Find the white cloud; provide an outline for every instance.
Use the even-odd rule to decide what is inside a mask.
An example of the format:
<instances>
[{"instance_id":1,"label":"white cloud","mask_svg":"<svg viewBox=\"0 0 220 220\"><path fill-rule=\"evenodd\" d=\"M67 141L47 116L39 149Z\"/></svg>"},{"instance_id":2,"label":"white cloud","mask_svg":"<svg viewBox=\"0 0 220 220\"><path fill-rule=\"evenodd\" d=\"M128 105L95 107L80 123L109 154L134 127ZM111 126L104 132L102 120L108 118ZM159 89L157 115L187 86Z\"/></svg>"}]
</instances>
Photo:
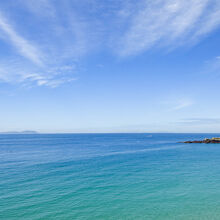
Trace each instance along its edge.
<instances>
[{"instance_id":1,"label":"white cloud","mask_svg":"<svg viewBox=\"0 0 220 220\"><path fill-rule=\"evenodd\" d=\"M213 75L218 77L219 79L220 67L220 56L217 56L209 60L205 61L203 69L203 73L206 73L204 74L209 75L209 79L211 74L212 75Z\"/></svg>"},{"instance_id":2,"label":"white cloud","mask_svg":"<svg viewBox=\"0 0 220 220\"><path fill-rule=\"evenodd\" d=\"M0 80L7 82L32 82L39 86L46 85L58 85L58 82L71 81L76 70L77 63L92 50L106 51L106 47L114 48L120 56L126 56L138 54L154 47L167 46L170 50L185 43L193 43L199 40L205 35L216 29L220 24L220 2L217 0L190 0L186 1L180 0L140 0L136 4L131 0L107 0L104 2L97 0L92 1L88 0L83 1L69 0L61 1L41 0L37 1L31 0L7 0L14 3L4 11L4 17L0 10L0 37L9 45L17 50L7 50L8 54L4 58L4 62L1 58ZM16 62L9 62L9 60L16 60Z\"/></svg>"},{"instance_id":3,"label":"white cloud","mask_svg":"<svg viewBox=\"0 0 220 220\"><path fill-rule=\"evenodd\" d=\"M216 0L190 0L186 1L178 0L142 0L142 7L138 8L131 18L130 26L119 42L120 46L118 48L120 55L125 56L138 54L154 46L164 46L175 47L184 43L189 43L192 41L198 41L200 37L212 31L220 25L220 3Z\"/></svg>"},{"instance_id":4,"label":"white cloud","mask_svg":"<svg viewBox=\"0 0 220 220\"><path fill-rule=\"evenodd\" d=\"M10 54L2 58L0 64L0 81L10 83L19 83L28 87L34 85L41 86L56 87L63 83L70 82L77 78L73 75L76 73L77 59L85 52L86 44L84 37L85 32L82 31L82 24L75 19L68 17L67 27L63 27L59 23L59 17L50 17L53 19L44 18L45 26L39 26L39 22L42 22L40 14L40 10L44 7L45 11L50 5L43 6L47 1L43 0L38 2L38 6L34 12L37 18L31 16L32 22L31 29L27 29L18 22L13 21L13 25L0 11L0 37L9 45L16 48L18 50L7 50ZM22 33L26 33L32 41L30 41L16 31L17 30ZM33 5L31 8L31 14L34 7ZM12 16L9 16L11 21ZM53 16L57 16L54 13ZM36 6L37 4L32 3Z\"/></svg>"},{"instance_id":5,"label":"white cloud","mask_svg":"<svg viewBox=\"0 0 220 220\"><path fill-rule=\"evenodd\" d=\"M194 102L192 99L188 98L180 98L178 99L176 98L171 100L165 101L164 100L161 104L165 105L169 111L174 111L181 110L188 107L192 106L194 103Z\"/></svg>"},{"instance_id":6,"label":"white cloud","mask_svg":"<svg viewBox=\"0 0 220 220\"><path fill-rule=\"evenodd\" d=\"M15 46L21 55L25 57L36 64L41 65L43 65L42 59L42 55L38 48L34 46L34 45L18 34L9 22L3 17L1 13L0 14L0 30L7 35L6 36L6 40L10 40L13 46Z\"/></svg>"},{"instance_id":7,"label":"white cloud","mask_svg":"<svg viewBox=\"0 0 220 220\"><path fill-rule=\"evenodd\" d=\"M177 105L173 107L172 110L180 110L190 106L194 104L193 103L191 100L181 100L176 104Z\"/></svg>"},{"instance_id":8,"label":"white cloud","mask_svg":"<svg viewBox=\"0 0 220 220\"><path fill-rule=\"evenodd\" d=\"M192 124L190 125L195 124L199 125L204 124L218 124L218 126L220 122L220 118L185 118L187 119L183 119L176 122L176 123L183 124Z\"/></svg>"},{"instance_id":9,"label":"white cloud","mask_svg":"<svg viewBox=\"0 0 220 220\"><path fill-rule=\"evenodd\" d=\"M204 14L204 16L205 17L201 18L201 22L199 27L194 34L193 37L194 38L196 39L204 35L209 33L219 27L220 23L220 2L218 1L209 1L213 3L212 8L208 13Z\"/></svg>"},{"instance_id":10,"label":"white cloud","mask_svg":"<svg viewBox=\"0 0 220 220\"><path fill-rule=\"evenodd\" d=\"M50 67L44 68L46 67L33 67L28 64L20 60L9 60L11 61L0 62L0 81L15 84L20 84L28 88L35 86L46 86L52 88L58 87L58 86L62 84L71 82L77 79L75 76L75 68L73 64L69 65L58 66Z\"/></svg>"}]
</instances>

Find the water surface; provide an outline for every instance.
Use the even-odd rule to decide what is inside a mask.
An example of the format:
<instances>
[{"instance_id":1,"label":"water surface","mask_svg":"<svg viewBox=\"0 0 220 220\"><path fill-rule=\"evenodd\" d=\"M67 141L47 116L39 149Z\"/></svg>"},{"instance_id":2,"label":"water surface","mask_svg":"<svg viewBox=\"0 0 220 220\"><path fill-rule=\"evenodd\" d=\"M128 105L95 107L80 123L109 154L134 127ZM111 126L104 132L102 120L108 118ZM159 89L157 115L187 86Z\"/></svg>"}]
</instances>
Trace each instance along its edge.
<instances>
[{"instance_id":1,"label":"water surface","mask_svg":"<svg viewBox=\"0 0 220 220\"><path fill-rule=\"evenodd\" d=\"M0 219L6 220L15 219L42 219L111 220L136 220L153 219L157 220L188 219L205 219L220 220L220 144L182 144L177 142L192 139L210 138L219 134L92 134L60 134L0 135Z\"/></svg>"}]
</instances>

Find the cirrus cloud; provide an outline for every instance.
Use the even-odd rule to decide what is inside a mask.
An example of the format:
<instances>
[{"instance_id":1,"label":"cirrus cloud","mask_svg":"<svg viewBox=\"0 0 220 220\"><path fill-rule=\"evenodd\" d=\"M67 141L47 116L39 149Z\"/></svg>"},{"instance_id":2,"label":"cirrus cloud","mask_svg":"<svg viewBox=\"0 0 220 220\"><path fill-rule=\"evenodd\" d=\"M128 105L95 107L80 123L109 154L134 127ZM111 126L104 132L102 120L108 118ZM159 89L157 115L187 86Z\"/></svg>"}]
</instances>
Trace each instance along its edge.
<instances>
[{"instance_id":1,"label":"cirrus cloud","mask_svg":"<svg viewBox=\"0 0 220 220\"><path fill-rule=\"evenodd\" d=\"M180 0L140 0L136 4L131 0L108 0L104 2L100 0L96 0L92 1L88 0L81 2L74 0L59 1L57 0L39 0L39 1L27 0L17 1L11 0L0 2L0 42L6 45L6 56L3 51L0 57L0 80L6 82L15 82L27 84L29 83L41 86L60 85L57 82L63 83L72 81L79 70L76 68L83 58L90 52L104 51L108 50L115 51L118 56L126 57L139 54L157 47L165 47L170 50L183 45L190 45L200 41L203 37L217 29L220 25L220 2L217 0L190 0L186 1ZM190 104L184 103L175 108L180 109Z\"/></svg>"}]
</instances>

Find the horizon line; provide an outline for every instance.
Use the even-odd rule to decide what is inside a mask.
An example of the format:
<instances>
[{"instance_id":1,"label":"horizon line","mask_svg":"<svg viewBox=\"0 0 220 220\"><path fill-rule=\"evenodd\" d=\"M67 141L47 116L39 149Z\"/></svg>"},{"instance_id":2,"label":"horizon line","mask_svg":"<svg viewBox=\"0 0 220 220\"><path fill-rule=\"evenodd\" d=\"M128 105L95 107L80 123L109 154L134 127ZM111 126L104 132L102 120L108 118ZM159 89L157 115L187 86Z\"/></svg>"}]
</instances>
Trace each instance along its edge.
<instances>
[{"instance_id":1,"label":"horizon line","mask_svg":"<svg viewBox=\"0 0 220 220\"><path fill-rule=\"evenodd\" d=\"M19 132L0 132L0 135L7 135L12 134L23 135L21 134L30 135L47 134L220 134L220 132L37 132L37 131L32 133L30 132L22 132L17 131Z\"/></svg>"}]
</instances>

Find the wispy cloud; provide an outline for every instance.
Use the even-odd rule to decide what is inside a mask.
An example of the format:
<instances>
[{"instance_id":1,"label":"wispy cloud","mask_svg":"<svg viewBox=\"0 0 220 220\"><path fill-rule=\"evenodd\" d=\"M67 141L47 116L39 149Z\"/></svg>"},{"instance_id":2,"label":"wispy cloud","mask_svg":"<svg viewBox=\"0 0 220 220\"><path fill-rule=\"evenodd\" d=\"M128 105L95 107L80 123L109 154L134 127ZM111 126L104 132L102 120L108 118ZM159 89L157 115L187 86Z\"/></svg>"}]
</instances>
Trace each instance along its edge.
<instances>
[{"instance_id":1,"label":"wispy cloud","mask_svg":"<svg viewBox=\"0 0 220 220\"><path fill-rule=\"evenodd\" d=\"M43 65L42 59L42 55L40 51L34 45L24 38L18 34L12 26L5 18L0 12L0 30L6 35L5 38L7 40L9 39L14 47L16 47L18 51L21 55L25 57L31 61L39 65Z\"/></svg>"},{"instance_id":2,"label":"wispy cloud","mask_svg":"<svg viewBox=\"0 0 220 220\"><path fill-rule=\"evenodd\" d=\"M181 110L182 109L190 106L194 104L193 103L191 100L181 100L177 103L178 104L171 109L174 110Z\"/></svg>"},{"instance_id":3,"label":"wispy cloud","mask_svg":"<svg viewBox=\"0 0 220 220\"><path fill-rule=\"evenodd\" d=\"M184 43L189 43L197 41L204 35L216 29L220 24L220 4L218 0L190 0L186 1L178 0L169 0L165 1L161 0L142 0L142 6L136 9L136 11L131 18L130 27L124 34L119 42L120 46L118 48L119 53L123 56L125 56L137 54L156 46L162 46L175 47Z\"/></svg>"},{"instance_id":4,"label":"wispy cloud","mask_svg":"<svg viewBox=\"0 0 220 220\"><path fill-rule=\"evenodd\" d=\"M180 120L176 123L185 124L197 125L204 124L219 124L220 122L220 118L187 118L185 119Z\"/></svg>"},{"instance_id":5,"label":"wispy cloud","mask_svg":"<svg viewBox=\"0 0 220 220\"><path fill-rule=\"evenodd\" d=\"M29 87L34 85L41 86L56 87L63 83L70 82L76 79L76 68L79 57L85 54L87 48L86 45L87 43L85 39L86 31L83 31L84 27L83 22L79 21L72 15L68 8L65 10L61 10L62 13L67 13L63 17L56 14L56 11L50 1L44 0L38 1L23 1L19 3L28 7L25 8L30 12L26 15L27 25L28 27L28 19L31 23L31 29L26 29L19 20L16 22L12 19L14 15L7 11L3 14L0 10L0 35L7 44L10 49L7 51L7 55L0 61L0 81L12 83L21 83L21 84ZM40 24L44 22L44 27ZM17 48L15 50L10 48ZM63 21L65 25L62 24Z\"/></svg>"},{"instance_id":6,"label":"wispy cloud","mask_svg":"<svg viewBox=\"0 0 220 220\"><path fill-rule=\"evenodd\" d=\"M191 99L187 98L178 98L180 99L175 99L167 101L162 102L161 104L166 105L169 110L170 111L174 111L181 110L188 107L192 106L194 103L195 102Z\"/></svg>"},{"instance_id":7,"label":"wispy cloud","mask_svg":"<svg viewBox=\"0 0 220 220\"><path fill-rule=\"evenodd\" d=\"M220 73L220 56L217 56L209 60L205 61L203 69L203 73L209 75L209 77L212 76L219 77Z\"/></svg>"},{"instance_id":8,"label":"wispy cloud","mask_svg":"<svg viewBox=\"0 0 220 220\"><path fill-rule=\"evenodd\" d=\"M220 2L217 0L190 0L186 1L180 0L140 0L134 5L133 0L106 0L104 3L99 0L86 0L81 2L74 0L57 1L45 0L34 1L34 0L10 0L0 2L0 37L8 47L7 53L1 61L0 78L1 81L9 82L32 83L41 86L58 85L58 82L68 82L77 77L73 75L77 72L76 67L85 56L93 50L97 51L116 50L117 54L124 57L139 54L154 47L158 47L165 46L171 49L186 43L194 43L198 41L207 34L219 27L220 23ZM175 108L180 109L189 106L189 103L182 103ZM8 7L6 7L8 1L10 3Z\"/></svg>"},{"instance_id":9,"label":"wispy cloud","mask_svg":"<svg viewBox=\"0 0 220 220\"><path fill-rule=\"evenodd\" d=\"M12 60L9 62L1 62L0 65L0 81L3 81L9 83L18 84L18 83L24 86L29 88L35 86L46 86L52 88L54 88L61 85L61 84L68 83L73 82L71 81L77 80L77 78L75 74L75 67L73 64L59 67L49 67L48 69L45 67L42 68L37 66L38 67L31 67L26 63L21 62L16 60Z\"/></svg>"}]
</instances>

